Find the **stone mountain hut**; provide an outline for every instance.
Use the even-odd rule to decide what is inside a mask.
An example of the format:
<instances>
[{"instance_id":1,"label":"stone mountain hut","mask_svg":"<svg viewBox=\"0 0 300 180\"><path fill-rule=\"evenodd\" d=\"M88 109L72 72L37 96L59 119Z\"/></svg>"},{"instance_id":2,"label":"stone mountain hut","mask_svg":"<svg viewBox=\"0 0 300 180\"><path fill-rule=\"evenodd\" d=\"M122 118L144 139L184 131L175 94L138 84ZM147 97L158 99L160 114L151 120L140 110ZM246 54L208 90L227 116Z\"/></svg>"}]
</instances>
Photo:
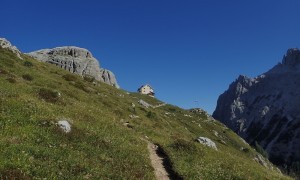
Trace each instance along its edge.
<instances>
[{"instance_id":1,"label":"stone mountain hut","mask_svg":"<svg viewBox=\"0 0 300 180\"><path fill-rule=\"evenodd\" d=\"M141 86L138 90L139 93L142 94L148 95L152 97L154 97L155 94L153 88L148 84Z\"/></svg>"}]
</instances>

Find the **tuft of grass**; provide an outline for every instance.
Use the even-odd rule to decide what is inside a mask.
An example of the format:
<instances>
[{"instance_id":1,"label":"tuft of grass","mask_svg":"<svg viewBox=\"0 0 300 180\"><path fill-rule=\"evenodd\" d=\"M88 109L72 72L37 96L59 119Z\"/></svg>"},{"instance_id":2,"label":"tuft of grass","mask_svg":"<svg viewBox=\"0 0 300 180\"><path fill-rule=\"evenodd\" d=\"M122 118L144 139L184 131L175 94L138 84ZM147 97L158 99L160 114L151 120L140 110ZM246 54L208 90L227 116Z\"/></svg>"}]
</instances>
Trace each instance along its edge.
<instances>
[{"instance_id":1,"label":"tuft of grass","mask_svg":"<svg viewBox=\"0 0 300 180\"><path fill-rule=\"evenodd\" d=\"M26 61L22 64L27 67L32 67L33 65L33 63L29 61Z\"/></svg>"},{"instance_id":2,"label":"tuft of grass","mask_svg":"<svg viewBox=\"0 0 300 180\"><path fill-rule=\"evenodd\" d=\"M58 101L60 97L61 96L59 92L51 89L41 88L38 93L40 98L46 101L47 102L49 102L54 103Z\"/></svg>"},{"instance_id":3,"label":"tuft of grass","mask_svg":"<svg viewBox=\"0 0 300 180\"><path fill-rule=\"evenodd\" d=\"M18 169L14 168L7 168L3 170L0 170L0 179L6 179L8 180L13 179L17 179L28 180L33 179L30 176L26 175L27 174Z\"/></svg>"},{"instance_id":4,"label":"tuft of grass","mask_svg":"<svg viewBox=\"0 0 300 180\"><path fill-rule=\"evenodd\" d=\"M66 81L76 81L78 79L78 75L72 74L66 74L62 76Z\"/></svg>"},{"instance_id":5,"label":"tuft of grass","mask_svg":"<svg viewBox=\"0 0 300 180\"><path fill-rule=\"evenodd\" d=\"M197 149L195 145L195 143L196 142L192 141L193 142L182 139L178 138L180 139L173 140L175 141L169 146L172 148L176 150L177 151L190 151L191 153Z\"/></svg>"},{"instance_id":6,"label":"tuft of grass","mask_svg":"<svg viewBox=\"0 0 300 180\"><path fill-rule=\"evenodd\" d=\"M157 118L157 114L154 112L151 111L147 112L146 116L150 119L156 119Z\"/></svg>"},{"instance_id":7,"label":"tuft of grass","mask_svg":"<svg viewBox=\"0 0 300 180\"><path fill-rule=\"evenodd\" d=\"M241 148L242 151L246 153L249 153L250 151L250 149L248 148Z\"/></svg>"},{"instance_id":8,"label":"tuft of grass","mask_svg":"<svg viewBox=\"0 0 300 180\"><path fill-rule=\"evenodd\" d=\"M77 88L86 92L87 93L95 93L96 92L93 88L89 86L84 82L80 81L76 81L73 85Z\"/></svg>"},{"instance_id":9,"label":"tuft of grass","mask_svg":"<svg viewBox=\"0 0 300 180\"><path fill-rule=\"evenodd\" d=\"M14 77L10 77L6 79L8 82L12 83L16 83L17 81Z\"/></svg>"},{"instance_id":10,"label":"tuft of grass","mask_svg":"<svg viewBox=\"0 0 300 180\"><path fill-rule=\"evenodd\" d=\"M22 77L24 80L31 81L34 79L32 75L28 74L24 74L23 76L22 74Z\"/></svg>"},{"instance_id":11,"label":"tuft of grass","mask_svg":"<svg viewBox=\"0 0 300 180\"><path fill-rule=\"evenodd\" d=\"M1 74L5 75L9 73L9 72L4 69L1 69L0 67L0 74Z\"/></svg>"},{"instance_id":12,"label":"tuft of grass","mask_svg":"<svg viewBox=\"0 0 300 180\"><path fill-rule=\"evenodd\" d=\"M95 81L95 77L87 75L83 76L84 80L88 82L94 82Z\"/></svg>"}]
</instances>

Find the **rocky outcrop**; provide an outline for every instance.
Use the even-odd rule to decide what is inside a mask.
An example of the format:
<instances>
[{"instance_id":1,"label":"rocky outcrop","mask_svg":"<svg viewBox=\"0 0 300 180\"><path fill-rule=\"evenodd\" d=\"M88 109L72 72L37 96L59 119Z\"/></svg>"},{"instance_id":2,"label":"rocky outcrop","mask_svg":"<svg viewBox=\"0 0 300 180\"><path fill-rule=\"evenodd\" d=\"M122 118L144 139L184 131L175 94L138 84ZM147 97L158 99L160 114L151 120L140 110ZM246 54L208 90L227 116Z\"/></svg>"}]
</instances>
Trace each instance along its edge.
<instances>
[{"instance_id":1,"label":"rocky outcrop","mask_svg":"<svg viewBox=\"0 0 300 180\"><path fill-rule=\"evenodd\" d=\"M212 140L206 137L199 137L197 140L198 142L204 145L214 149L217 150L217 146L216 145Z\"/></svg>"},{"instance_id":2,"label":"rocky outcrop","mask_svg":"<svg viewBox=\"0 0 300 180\"><path fill-rule=\"evenodd\" d=\"M146 108L152 107L152 105L141 99L138 101L138 103Z\"/></svg>"},{"instance_id":3,"label":"rocky outcrop","mask_svg":"<svg viewBox=\"0 0 300 180\"><path fill-rule=\"evenodd\" d=\"M297 161L300 162L300 108L300 49L289 49L281 62L265 73L255 78L251 78L244 76L239 76L237 80L230 85L228 90L223 93L218 99L217 106L213 114L214 118L221 121L241 136L248 142L252 144L256 141L267 151L272 162L278 165L285 165L290 166Z\"/></svg>"},{"instance_id":4,"label":"rocky outcrop","mask_svg":"<svg viewBox=\"0 0 300 180\"><path fill-rule=\"evenodd\" d=\"M114 73L109 70L101 68L100 70L101 80L102 81L106 83L116 87L119 88L119 85L118 84L115 76Z\"/></svg>"},{"instance_id":5,"label":"rocky outcrop","mask_svg":"<svg viewBox=\"0 0 300 180\"><path fill-rule=\"evenodd\" d=\"M28 53L26 54L38 60L45 62L50 63L76 74L83 76L93 76L96 80L101 81L116 87L119 88L117 81L114 74L111 71L101 68L100 67L98 60L94 58L91 52L86 49L73 46L67 46L63 47L59 47L51 49L44 49Z\"/></svg>"},{"instance_id":6,"label":"rocky outcrop","mask_svg":"<svg viewBox=\"0 0 300 180\"><path fill-rule=\"evenodd\" d=\"M0 46L1 48L8 49L14 53L21 59L24 59L21 57L21 53L17 47L12 45L9 41L4 38L0 38Z\"/></svg>"}]
</instances>

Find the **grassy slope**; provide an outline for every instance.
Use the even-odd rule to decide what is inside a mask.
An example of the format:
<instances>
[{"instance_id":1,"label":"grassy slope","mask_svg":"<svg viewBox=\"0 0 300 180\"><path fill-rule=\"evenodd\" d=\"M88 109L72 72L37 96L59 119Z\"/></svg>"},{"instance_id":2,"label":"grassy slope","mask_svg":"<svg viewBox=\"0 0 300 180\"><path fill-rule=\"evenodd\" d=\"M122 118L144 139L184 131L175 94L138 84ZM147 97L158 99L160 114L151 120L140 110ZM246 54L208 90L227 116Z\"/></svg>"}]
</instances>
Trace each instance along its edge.
<instances>
[{"instance_id":1,"label":"grassy slope","mask_svg":"<svg viewBox=\"0 0 300 180\"><path fill-rule=\"evenodd\" d=\"M36 61L24 55L25 60L20 60L9 51L0 48L0 176L28 177L56 179L80 179L84 178L97 179L101 178L114 179L155 179L148 155L146 143L140 138L147 136L149 140L160 145L169 156L175 171L185 179L286 179L276 171L271 171L252 160L256 153L252 148L242 142L238 136L218 122L208 121L206 117L192 113L174 106L168 105L158 108L144 108L136 103L140 98L154 105L162 103L153 98L133 93L128 94L124 91L119 90L102 83L93 84L82 79L52 65ZM71 121L73 126L71 133L67 134L63 133L55 124L59 119L67 119ZM217 143L218 151L199 144L194 140L200 136L205 136ZM59 98L52 98L40 93L43 88L62 94ZM26 74L34 78L26 81L22 76ZM24 66L24 61L30 61L34 66ZM140 117L132 120L128 115L136 115ZM132 128L125 127L123 122L128 122ZM248 148L248 152L240 151L241 147ZM217 131L221 137L215 136L213 130ZM131 107L132 102L136 105L135 109ZM188 118L185 114L192 116Z\"/></svg>"}]
</instances>

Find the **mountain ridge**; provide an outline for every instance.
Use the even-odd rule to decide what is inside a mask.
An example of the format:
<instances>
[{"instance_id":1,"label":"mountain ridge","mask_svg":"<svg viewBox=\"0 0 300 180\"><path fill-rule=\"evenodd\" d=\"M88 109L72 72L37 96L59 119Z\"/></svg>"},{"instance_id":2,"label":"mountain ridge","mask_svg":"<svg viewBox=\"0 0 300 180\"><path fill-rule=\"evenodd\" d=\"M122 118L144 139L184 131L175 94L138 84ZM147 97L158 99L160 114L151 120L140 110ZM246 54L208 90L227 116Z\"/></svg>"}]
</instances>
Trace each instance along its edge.
<instances>
[{"instance_id":1,"label":"mountain ridge","mask_svg":"<svg viewBox=\"0 0 300 180\"><path fill-rule=\"evenodd\" d=\"M300 93L300 50L296 48L290 48L284 56L281 63L278 64L265 73L254 78L250 78L246 76L239 76L219 98L216 109L213 114L213 117L219 120L232 129L252 145L257 141L268 153L272 162L283 167L287 165L290 167L295 163L300 162L300 155L299 151L300 147L300 116L299 111Z\"/></svg>"}]
</instances>

